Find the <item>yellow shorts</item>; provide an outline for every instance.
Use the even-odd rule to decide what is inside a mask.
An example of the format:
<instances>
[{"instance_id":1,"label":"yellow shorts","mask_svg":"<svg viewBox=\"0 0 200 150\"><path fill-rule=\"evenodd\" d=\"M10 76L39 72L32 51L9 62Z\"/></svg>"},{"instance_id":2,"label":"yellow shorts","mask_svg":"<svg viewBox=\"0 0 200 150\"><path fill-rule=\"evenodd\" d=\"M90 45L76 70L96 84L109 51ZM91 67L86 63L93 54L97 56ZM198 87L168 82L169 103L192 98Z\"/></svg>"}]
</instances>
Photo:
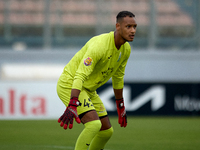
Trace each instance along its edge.
<instances>
[{"instance_id":1,"label":"yellow shorts","mask_svg":"<svg viewBox=\"0 0 200 150\"><path fill-rule=\"evenodd\" d=\"M92 110L96 110L97 113L99 117L102 117L107 115L107 112L104 105L96 91L91 92L84 88L83 88L80 93L79 97L78 98L81 104L82 105L77 107L77 112L79 116L80 116L85 113ZM69 75L63 74L62 74L59 79L57 85L57 93L59 97L65 105L67 107L69 103L71 95L71 89L73 80L71 79Z\"/></svg>"}]
</instances>

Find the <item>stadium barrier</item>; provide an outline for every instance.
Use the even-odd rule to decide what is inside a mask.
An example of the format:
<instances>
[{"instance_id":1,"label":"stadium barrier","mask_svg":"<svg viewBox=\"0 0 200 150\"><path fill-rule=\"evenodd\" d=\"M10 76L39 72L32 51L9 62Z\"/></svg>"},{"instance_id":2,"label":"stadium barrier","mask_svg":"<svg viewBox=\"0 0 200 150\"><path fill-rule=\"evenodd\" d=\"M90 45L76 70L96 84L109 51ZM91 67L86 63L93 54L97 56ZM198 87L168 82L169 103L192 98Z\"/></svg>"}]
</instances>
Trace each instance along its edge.
<instances>
[{"instance_id":1,"label":"stadium barrier","mask_svg":"<svg viewBox=\"0 0 200 150\"><path fill-rule=\"evenodd\" d=\"M175 115L200 116L200 83L133 83L129 83L125 83L124 91L124 95L126 110L129 115ZM2 81L0 84L0 119L56 119L62 114L65 109L64 105L59 99L56 92L56 82L44 82L38 81L20 82ZM98 89L98 93L104 103L107 110L110 115L116 115L116 108L114 100L114 96L112 87L111 83L108 83Z\"/></svg>"}]
</instances>

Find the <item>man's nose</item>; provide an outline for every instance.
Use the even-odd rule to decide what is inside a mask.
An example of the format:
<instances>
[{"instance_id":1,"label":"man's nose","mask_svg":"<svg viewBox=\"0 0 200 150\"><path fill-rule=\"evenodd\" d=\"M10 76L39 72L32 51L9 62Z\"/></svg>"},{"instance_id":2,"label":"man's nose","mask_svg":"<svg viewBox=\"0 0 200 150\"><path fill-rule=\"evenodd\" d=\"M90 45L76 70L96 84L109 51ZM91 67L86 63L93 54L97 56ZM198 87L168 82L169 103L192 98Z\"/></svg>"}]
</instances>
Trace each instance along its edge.
<instances>
[{"instance_id":1,"label":"man's nose","mask_svg":"<svg viewBox=\"0 0 200 150\"><path fill-rule=\"evenodd\" d=\"M136 28L134 27L132 27L131 30L132 33L135 33L136 32Z\"/></svg>"}]
</instances>

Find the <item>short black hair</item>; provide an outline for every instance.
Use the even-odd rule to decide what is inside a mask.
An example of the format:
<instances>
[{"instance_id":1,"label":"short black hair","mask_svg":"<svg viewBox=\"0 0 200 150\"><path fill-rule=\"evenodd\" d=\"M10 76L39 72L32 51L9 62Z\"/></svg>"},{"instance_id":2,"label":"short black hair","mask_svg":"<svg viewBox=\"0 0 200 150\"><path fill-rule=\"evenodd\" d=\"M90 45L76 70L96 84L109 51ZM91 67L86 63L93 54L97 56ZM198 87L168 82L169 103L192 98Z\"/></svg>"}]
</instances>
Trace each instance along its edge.
<instances>
[{"instance_id":1,"label":"short black hair","mask_svg":"<svg viewBox=\"0 0 200 150\"><path fill-rule=\"evenodd\" d=\"M121 13L120 11L116 17L116 22L118 22L123 18L127 16L131 17L135 17L135 16L132 12L128 11L121 11Z\"/></svg>"}]
</instances>

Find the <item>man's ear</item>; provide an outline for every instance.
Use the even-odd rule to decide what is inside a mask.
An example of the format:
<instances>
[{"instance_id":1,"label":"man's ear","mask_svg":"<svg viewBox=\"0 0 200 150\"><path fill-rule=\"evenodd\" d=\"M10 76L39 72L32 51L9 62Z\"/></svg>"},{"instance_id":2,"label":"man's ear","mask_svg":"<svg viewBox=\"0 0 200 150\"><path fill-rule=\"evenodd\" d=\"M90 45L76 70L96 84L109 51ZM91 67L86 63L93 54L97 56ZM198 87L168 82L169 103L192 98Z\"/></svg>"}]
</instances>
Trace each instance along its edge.
<instances>
[{"instance_id":1,"label":"man's ear","mask_svg":"<svg viewBox=\"0 0 200 150\"><path fill-rule=\"evenodd\" d=\"M119 30L120 28L120 23L116 23L116 30Z\"/></svg>"}]
</instances>

